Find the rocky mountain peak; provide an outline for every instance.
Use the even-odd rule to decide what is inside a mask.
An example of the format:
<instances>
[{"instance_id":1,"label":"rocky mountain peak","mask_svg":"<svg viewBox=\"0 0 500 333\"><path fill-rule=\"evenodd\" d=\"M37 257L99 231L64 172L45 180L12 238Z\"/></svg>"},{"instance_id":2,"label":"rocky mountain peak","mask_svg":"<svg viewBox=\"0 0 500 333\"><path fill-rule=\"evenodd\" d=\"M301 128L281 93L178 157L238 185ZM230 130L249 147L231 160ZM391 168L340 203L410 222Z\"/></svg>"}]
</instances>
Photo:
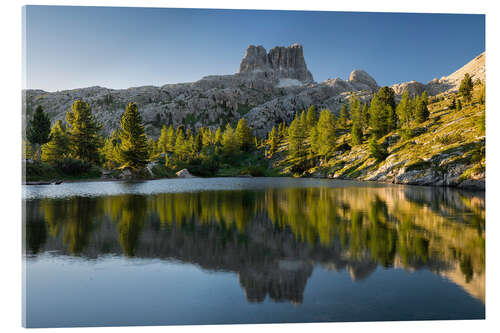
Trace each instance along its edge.
<instances>
[{"instance_id":1,"label":"rocky mountain peak","mask_svg":"<svg viewBox=\"0 0 500 333\"><path fill-rule=\"evenodd\" d=\"M349 82L353 85L355 85L358 89L362 90L366 90L377 91L379 87L375 79L366 72L363 70L353 70L350 75L349 78Z\"/></svg>"},{"instance_id":2,"label":"rocky mountain peak","mask_svg":"<svg viewBox=\"0 0 500 333\"><path fill-rule=\"evenodd\" d=\"M296 43L288 47L278 46L272 48L268 53L263 46L258 46L250 45L247 49L240 65L239 73L266 72L271 74L272 78L277 79L295 79L304 82L314 82L313 77L308 69L304 58L302 45Z\"/></svg>"}]
</instances>

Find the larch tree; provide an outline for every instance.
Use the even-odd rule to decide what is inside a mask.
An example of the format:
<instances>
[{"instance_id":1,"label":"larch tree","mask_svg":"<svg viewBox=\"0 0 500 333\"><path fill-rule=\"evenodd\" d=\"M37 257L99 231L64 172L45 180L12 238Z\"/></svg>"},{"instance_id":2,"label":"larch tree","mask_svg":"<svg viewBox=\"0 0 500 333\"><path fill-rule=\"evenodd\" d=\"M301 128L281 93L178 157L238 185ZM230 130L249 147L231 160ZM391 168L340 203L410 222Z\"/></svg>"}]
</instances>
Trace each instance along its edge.
<instances>
[{"instance_id":1,"label":"larch tree","mask_svg":"<svg viewBox=\"0 0 500 333\"><path fill-rule=\"evenodd\" d=\"M235 132L229 123L228 123L222 136L222 141L221 139L223 153L227 156L233 156L238 153L239 149L239 143L237 138L236 137Z\"/></svg>"},{"instance_id":2,"label":"larch tree","mask_svg":"<svg viewBox=\"0 0 500 333\"><path fill-rule=\"evenodd\" d=\"M122 167L129 167L135 170L143 169L147 164L149 159L149 154L147 138L144 130L144 126L142 122L142 118L135 102L130 102L127 106L120 122L119 137L121 142L119 149L118 159Z\"/></svg>"},{"instance_id":3,"label":"larch tree","mask_svg":"<svg viewBox=\"0 0 500 333\"><path fill-rule=\"evenodd\" d=\"M238 122L238 123L235 130L235 136L240 149L244 151L248 151L253 147L254 147L253 143L254 143L252 132L248 125L247 121L243 118L241 118Z\"/></svg>"},{"instance_id":4,"label":"larch tree","mask_svg":"<svg viewBox=\"0 0 500 333\"><path fill-rule=\"evenodd\" d=\"M42 146L42 161L52 163L62 159L69 156L70 152L70 145L69 136L61 120L58 120L51 129L49 136L51 140Z\"/></svg>"},{"instance_id":5,"label":"larch tree","mask_svg":"<svg viewBox=\"0 0 500 333\"><path fill-rule=\"evenodd\" d=\"M268 153L269 157L272 157L275 152L276 152L279 138L275 127L274 125L268 135L268 140L269 148Z\"/></svg>"},{"instance_id":6,"label":"larch tree","mask_svg":"<svg viewBox=\"0 0 500 333\"><path fill-rule=\"evenodd\" d=\"M306 116L306 121L307 131L309 132L316 124L317 120L317 116L316 107L313 105L312 105L308 108Z\"/></svg>"},{"instance_id":7,"label":"larch tree","mask_svg":"<svg viewBox=\"0 0 500 333\"><path fill-rule=\"evenodd\" d=\"M89 104L80 100L76 100L73 104L71 110L66 113L66 120L69 125L68 132L70 139L71 153L75 158L92 163L98 163L99 159L99 150L101 146L101 139L99 133L102 127L102 124L98 123L93 114Z\"/></svg>"},{"instance_id":8,"label":"larch tree","mask_svg":"<svg viewBox=\"0 0 500 333\"><path fill-rule=\"evenodd\" d=\"M51 126L50 120L48 116L43 110L43 108L39 105L35 110L33 117L29 122L26 131L26 137L29 143L30 143L34 150L36 160L40 160L41 156L41 146L47 143L50 139Z\"/></svg>"}]
</instances>

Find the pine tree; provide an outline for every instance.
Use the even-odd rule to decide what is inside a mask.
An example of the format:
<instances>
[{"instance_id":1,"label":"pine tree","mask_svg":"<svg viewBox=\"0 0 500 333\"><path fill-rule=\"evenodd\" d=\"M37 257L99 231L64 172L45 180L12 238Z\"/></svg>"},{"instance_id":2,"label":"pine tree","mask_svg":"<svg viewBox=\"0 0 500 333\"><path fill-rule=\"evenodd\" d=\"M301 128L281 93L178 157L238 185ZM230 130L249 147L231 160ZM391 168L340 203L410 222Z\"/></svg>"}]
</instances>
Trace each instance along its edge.
<instances>
[{"instance_id":1,"label":"pine tree","mask_svg":"<svg viewBox=\"0 0 500 333\"><path fill-rule=\"evenodd\" d=\"M403 124L408 128L410 127L410 123L413 117L412 112L411 100L410 100L408 91L406 90L405 90L402 95L402 96L401 100L396 109L396 110L398 117L402 124Z\"/></svg>"},{"instance_id":2,"label":"pine tree","mask_svg":"<svg viewBox=\"0 0 500 333\"><path fill-rule=\"evenodd\" d=\"M466 73L461 81L459 88L459 92L462 97L463 97L465 101L469 102L471 100L473 87L472 79L468 73Z\"/></svg>"},{"instance_id":3,"label":"pine tree","mask_svg":"<svg viewBox=\"0 0 500 333\"><path fill-rule=\"evenodd\" d=\"M63 125L61 120L58 120L51 129L49 137L50 137L50 141L42 146L42 161L51 163L60 160L69 156L70 152L70 144L69 137L64 126Z\"/></svg>"},{"instance_id":4,"label":"pine tree","mask_svg":"<svg viewBox=\"0 0 500 333\"><path fill-rule=\"evenodd\" d=\"M454 97L451 102L451 103L448 108L451 110L457 109L457 101L455 97Z\"/></svg>"},{"instance_id":5,"label":"pine tree","mask_svg":"<svg viewBox=\"0 0 500 333\"><path fill-rule=\"evenodd\" d=\"M380 100L384 105L389 105L394 111L396 107L395 97L395 93L393 89L389 87L385 86L377 91L377 95Z\"/></svg>"},{"instance_id":6,"label":"pine tree","mask_svg":"<svg viewBox=\"0 0 500 333\"><path fill-rule=\"evenodd\" d=\"M346 103L342 104L339 115L339 123L342 128L345 128L347 125L349 118L349 114Z\"/></svg>"},{"instance_id":7,"label":"pine tree","mask_svg":"<svg viewBox=\"0 0 500 333\"><path fill-rule=\"evenodd\" d=\"M422 92L422 96L418 99L415 116L416 121L419 123L425 122L429 117L430 113L428 109L426 99L427 101L427 96L425 90L423 94Z\"/></svg>"},{"instance_id":8,"label":"pine tree","mask_svg":"<svg viewBox=\"0 0 500 333\"><path fill-rule=\"evenodd\" d=\"M378 162L382 161L386 159L388 155L387 150L378 143L375 137L372 137L369 142L369 146L368 146L370 153L371 156L375 158Z\"/></svg>"},{"instance_id":9,"label":"pine tree","mask_svg":"<svg viewBox=\"0 0 500 333\"><path fill-rule=\"evenodd\" d=\"M135 170L145 167L148 162L149 156L147 139L142 122L142 118L138 110L137 106L134 102L130 102L126 108L120 122L119 136L121 143L119 149L118 160L122 167L129 167Z\"/></svg>"},{"instance_id":10,"label":"pine tree","mask_svg":"<svg viewBox=\"0 0 500 333\"><path fill-rule=\"evenodd\" d=\"M316 127L317 129L317 137L318 145L317 151L318 155L322 156L326 156L334 150L336 142L336 138L335 131L336 131L335 118L333 114L327 108L321 111L319 119Z\"/></svg>"},{"instance_id":11,"label":"pine tree","mask_svg":"<svg viewBox=\"0 0 500 333\"><path fill-rule=\"evenodd\" d=\"M300 157L304 157L306 153L305 141L307 137L305 119L305 117L299 116L299 113L296 113L295 117L290 126L288 130L288 140L289 148L288 148L290 156L294 158ZM304 114L304 112L301 113Z\"/></svg>"},{"instance_id":12,"label":"pine tree","mask_svg":"<svg viewBox=\"0 0 500 333\"><path fill-rule=\"evenodd\" d=\"M362 123L363 132L365 132L368 130L370 122L369 104L368 102L363 105L361 113L362 119L361 123Z\"/></svg>"},{"instance_id":13,"label":"pine tree","mask_svg":"<svg viewBox=\"0 0 500 333\"><path fill-rule=\"evenodd\" d=\"M372 100L370 106L369 112L370 116L370 126L372 135L378 138L388 133L390 112L392 112L390 105L384 104L382 100L376 94Z\"/></svg>"},{"instance_id":14,"label":"pine tree","mask_svg":"<svg viewBox=\"0 0 500 333\"><path fill-rule=\"evenodd\" d=\"M247 121L243 118L241 118L238 122L235 132L235 136L240 149L244 151L249 151L252 147L253 140L253 136L251 130L248 126L248 125Z\"/></svg>"},{"instance_id":15,"label":"pine tree","mask_svg":"<svg viewBox=\"0 0 500 333\"><path fill-rule=\"evenodd\" d=\"M351 135L351 141L352 145L358 145L362 143L363 135L363 118L361 105L361 101L355 96L351 96L350 101L349 99L350 104L351 116L352 120Z\"/></svg>"},{"instance_id":16,"label":"pine tree","mask_svg":"<svg viewBox=\"0 0 500 333\"><path fill-rule=\"evenodd\" d=\"M26 131L26 137L29 142L33 148L35 153L35 159L40 161L41 155L41 146L50 140L49 134L50 136L51 127L50 120L47 114L43 110L43 108L39 105L35 110L32 120L28 123L28 127Z\"/></svg>"},{"instance_id":17,"label":"pine tree","mask_svg":"<svg viewBox=\"0 0 500 333\"><path fill-rule=\"evenodd\" d=\"M71 153L75 158L92 163L96 163L100 160L98 152L101 146L101 139L98 132L102 129L102 124L98 123L93 115L89 104L80 100L76 100L73 104L71 110L66 113L66 120L69 125L68 132L70 139Z\"/></svg>"},{"instance_id":18,"label":"pine tree","mask_svg":"<svg viewBox=\"0 0 500 333\"><path fill-rule=\"evenodd\" d=\"M355 146L361 144L363 140L363 135L362 126L359 120L353 120L351 131L351 142L353 146Z\"/></svg>"},{"instance_id":19,"label":"pine tree","mask_svg":"<svg viewBox=\"0 0 500 333\"><path fill-rule=\"evenodd\" d=\"M463 110L462 109L462 104L460 99L458 99L457 102L456 107L457 111Z\"/></svg>"}]
</instances>

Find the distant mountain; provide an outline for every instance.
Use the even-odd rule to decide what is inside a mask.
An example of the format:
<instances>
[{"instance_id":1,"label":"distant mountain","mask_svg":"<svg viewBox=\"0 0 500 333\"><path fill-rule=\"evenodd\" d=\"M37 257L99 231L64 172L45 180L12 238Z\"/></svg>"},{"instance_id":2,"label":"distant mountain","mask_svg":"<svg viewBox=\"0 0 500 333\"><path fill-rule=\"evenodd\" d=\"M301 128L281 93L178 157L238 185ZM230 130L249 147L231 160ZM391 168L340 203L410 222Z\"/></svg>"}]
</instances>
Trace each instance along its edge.
<instances>
[{"instance_id":1,"label":"distant mountain","mask_svg":"<svg viewBox=\"0 0 500 333\"><path fill-rule=\"evenodd\" d=\"M204 77L198 81L191 83L168 84L160 87L150 86L136 87L125 89L107 89L99 86L53 92L48 92L41 90L27 90L23 92L25 112L23 116L29 115L38 105L42 106L54 122L59 119L64 120L65 114L75 100L82 99L89 103L98 120L103 123L105 133L108 134L119 126L119 120L127 104L131 101L137 102L146 125L146 131L149 136L157 137L163 124L177 126L182 124L191 128L224 126L228 122L235 124L241 117L245 118L254 129L256 135L263 136L274 126L283 121L290 123L296 112L315 104L317 108L328 108L337 114L343 102L349 100L351 93L356 93L362 101L367 101L379 88L377 82L367 73L361 70L354 70L346 81L339 78L330 79L317 84L307 67L301 44L294 44L288 47L274 47L268 53L263 46L249 46L241 62L239 72L231 75L216 75ZM425 89L432 95L455 89L466 71L476 78L484 79L485 75L484 52L452 75L423 84L414 81L392 85L397 95L407 89L412 93L420 93Z\"/></svg>"}]
</instances>

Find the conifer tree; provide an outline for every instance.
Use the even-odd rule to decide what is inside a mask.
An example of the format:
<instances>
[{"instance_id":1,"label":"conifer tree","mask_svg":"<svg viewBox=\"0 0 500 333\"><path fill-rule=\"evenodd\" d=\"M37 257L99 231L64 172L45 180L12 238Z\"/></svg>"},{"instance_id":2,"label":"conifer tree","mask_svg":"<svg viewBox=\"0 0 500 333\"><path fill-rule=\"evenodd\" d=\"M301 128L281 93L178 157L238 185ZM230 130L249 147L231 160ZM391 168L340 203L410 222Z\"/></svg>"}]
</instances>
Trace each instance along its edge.
<instances>
[{"instance_id":1,"label":"conifer tree","mask_svg":"<svg viewBox=\"0 0 500 333\"><path fill-rule=\"evenodd\" d=\"M457 111L463 110L462 109L462 104L459 98L457 101L456 107Z\"/></svg>"},{"instance_id":2,"label":"conifer tree","mask_svg":"<svg viewBox=\"0 0 500 333\"><path fill-rule=\"evenodd\" d=\"M353 121L351 129L351 142L353 146L355 146L361 144L363 140L363 135L362 126L359 120L358 119L354 120L353 118Z\"/></svg>"},{"instance_id":3,"label":"conifer tree","mask_svg":"<svg viewBox=\"0 0 500 333\"><path fill-rule=\"evenodd\" d=\"M200 132L198 132L195 137L194 140L194 151L197 153L201 152L203 146L202 135Z\"/></svg>"},{"instance_id":4,"label":"conifer tree","mask_svg":"<svg viewBox=\"0 0 500 333\"><path fill-rule=\"evenodd\" d=\"M42 146L42 161L51 163L62 159L69 156L70 150L70 144L69 137L64 126L63 125L61 120L58 120L51 129L49 137L50 137L50 141Z\"/></svg>"},{"instance_id":5,"label":"conifer tree","mask_svg":"<svg viewBox=\"0 0 500 333\"><path fill-rule=\"evenodd\" d=\"M335 118L333 114L327 108L321 111L319 119L316 127L317 129L317 151L318 155L322 156L326 156L331 153L334 149L336 141L335 130L336 132Z\"/></svg>"},{"instance_id":6,"label":"conifer tree","mask_svg":"<svg viewBox=\"0 0 500 333\"><path fill-rule=\"evenodd\" d=\"M307 135L306 130L305 117L299 116L299 113L296 113L295 117L290 126L288 130L288 140L289 148L288 148L290 156L294 158L300 157L304 157L306 152L305 139L306 141ZM304 112L301 113L304 114Z\"/></svg>"},{"instance_id":7,"label":"conifer tree","mask_svg":"<svg viewBox=\"0 0 500 333\"><path fill-rule=\"evenodd\" d=\"M121 119L119 132L120 144L118 156L118 160L122 167L129 167L135 170L145 167L149 159L149 155L147 139L142 122L142 118L140 114L137 106L134 102L130 102L127 106L125 111Z\"/></svg>"},{"instance_id":8,"label":"conifer tree","mask_svg":"<svg viewBox=\"0 0 500 333\"><path fill-rule=\"evenodd\" d=\"M370 153L371 156L375 158L378 162L385 160L388 155L387 150L378 143L375 137L372 137L369 142L369 146L368 146Z\"/></svg>"},{"instance_id":9,"label":"conifer tree","mask_svg":"<svg viewBox=\"0 0 500 333\"><path fill-rule=\"evenodd\" d=\"M47 114L43 110L43 108L39 105L35 110L33 117L29 123L26 132L26 137L29 142L33 148L35 155L35 160L40 160L41 156L41 146L46 143L50 140L49 136L51 131L50 120Z\"/></svg>"},{"instance_id":10,"label":"conifer tree","mask_svg":"<svg viewBox=\"0 0 500 333\"><path fill-rule=\"evenodd\" d=\"M370 114L370 126L372 135L378 138L384 135L388 132L388 126L391 109L389 105L384 104L380 98L376 94L371 101L369 112Z\"/></svg>"},{"instance_id":11,"label":"conifer tree","mask_svg":"<svg viewBox=\"0 0 500 333\"><path fill-rule=\"evenodd\" d=\"M152 138L149 138L147 142L148 143L148 147L149 159L151 160L157 157L159 154L160 153L158 147L158 141L156 141Z\"/></svg>"},{"instance_id":12,"label":"conifer tree","mask_svg":"<svg viewBox=\"0 0 500 333\"><path fill-rule=\"evenodd\" d=\"M66 120L69 125L68 132L70 139L71 153L75 158L92 163L96 163L100 160L98 152L101 146L101 139L98 132L102 129L102 124L98 123L92 112L89 104L80 100L76 100L73 104L71 110L66 113Z\"/></svg>"},{"instance_id":13,"label":"conifer tree","mask_svg":"<svg viewBox=\"0 0 500 333\"><path fill-rule=\"evenodd\" d=\"M410 123L413 117L412 112L412 108L411 101L409 97L409 94L407 90L405 90L402 95L402 96L401 100L396 109L396 112L401 123L405 125L408 129L410 127Z\"/></svg>"},{"instance_id":14,"label":"conifer tree","mask_svg":"<svg viewBox=\"0 0 500 333\"><path fill-rule=\"evenodd\" d=\"M218 127L215 134L215 144L220 144L218 145L222 144L222 132L221 127Z\"/></svg>"},{"instance_id":15,"label":"conifer tree","mask_svg":"<svg viewBox=\"0 0 500 333\"><path fill-rule=\"evenodd\" d=\"M451 110L457 109L457 101L455 97L452 100L452 101L448 108Z\"/></svg>"},{"instance_id":16,"label":"conifer tree","mask_svg":"<svg viewBox=\"0 0 500 333\"><path fill-rule=\"evenodd\" d=\"M346 103L345 103L343 104L342 104L339 115L339 125L343 128L345 128L349 119L349 114Z\"/></svg>"},{"instance_id":17,"label":"conifer tree","mask_svg":"<svg viewBox=\"0 0 500 333\"><path fill-rule=\"evenodd\" d=\"M241 118L238 122L235 132L235 135L239 148L240 149L244 151L249 151L252 147L253 140L253 136L251 130L248 126L248 125L247 121L243 118Z\"/></svg>"},{"instance_id":18,"label":"conifer tree","mask_svg":"<svg viewBox=\"0 0 500 333\"><path fill-rule=\"evenodd\" d=\"M419 123L426 122L424 121L428 120L430 114L428 109L426 99L427 101L427 96L425 90L423 94L422 92L422 96L418 99L417 104L415 116L416 121Z\"/></svg>"},{"instance_id":19,"label":"conifer tree","mask_svg":"<svg viewBox=\"0 0 500 333\"><path fill-rule=\"evenodd\" d=\"M317 116L316 107L313 105L312 105L308 108L306 116L306 121L307 131L309 132L316 124L317 120Z\"/></svg>"},{"instance_id":20,"label":"conifer tree","mask_svg":"<svg viewBox=\"0 0 500 333\"><path fill-rule=\"evenodd\" d=\"M469 74L467 73L466 73L461 81L459 88L459 92L462 97L463 97L465 101L469 102L471 100L472 94L473 85L472 80Z\"/></svg>"},{"instance_id":21,"label":"conifer tree","mask_svg":"<svg viewBox=\"0 0 500 333\"><path fill-rule=\"evenodd\" d=\"M183 130L179 127L178 127L176 131L176 141L174 147L174 152L177 158L182 161L187 159L187 154L189 153L185 151L186 147L186 138Z\"/></svg>"},{"instance_id":22,"label":"conifer tree","mask_svg":"<svg viewBox=\"0 0 500 333\"><path fill-rule=\"evenodd\" d=\"M365 103L364 104L361 111L362 121L361 120L363 131L363 132L367 131L370 123L369 102Z\"/></svg>"},{"instance_id":23,"label":"conifer tree","mask_svg":"<svg viewBox=\"0 0 500 333\"><path fill-rule=\"evenodd\" d=\"M228 123L222 136L222 150L225 156L234 156L237 152L238 154L239 147L239 143L237 138L236 137L235 132L229 123Z\"/></svg>"},{"instance_id":24,"label":"conifer tree","mask_svg":"<svg viewBox=\"0 0 500 333\"><path fill-rule=\"evenodd\" d=\"M279 138L278 139L278 134L274 125L268 135L268 142L270 147L268 153L270 158L271 157L272 157L275 152L276 152Z\"/></svg>"},{"instance_id":25,"label":"conifer tree","mask_svg":"<svg viewBox=\"0 0 500 333\"><path fill-rule=\"evenodd\" d=\"M282 140L282 139L286 138L287 134L287 127L285 122L281 122L279 126L278 133L279 139Z\"/></svg>"},{"instance_id":26,"label":"conifer tree","mask_svg":"<svg viewBox=\"0 0 500 333\"><path fill-rule=\"evenodd\" d=\"M165 153L168 151L169 142L168 141L168 129L166 125L164 124L162 127L159 139L158 138L158 143L157 143L159 151L164 154Z\"/></svg>"},{"instance_id":27,"label":"conifer tree","mask_svg":"<svg viewBox=\"0 0 500 333\"><path fill-rule=\"evenodd\" d=\"M350 103L351 116L352 120L351 135L351 141L352 145L358 145L362 143L363 135L363 117L362 113L361 102L358 97L352 96L349 101Z\"/></svg>"},{"instance_id":28,"label":"conifer tree","mask_svg":"<svg viewBox=\"0 0 500 333\"><path fill-rule=\"evenodd\" d=\"M109 137L105 138L103 147L102 148L102 153L104 156L105 161L104 166L108 169L114 169L119 167L119 160L118 162L119 154L120 138L118 132L116 130L111 133Z\"/></svg>"}]
</instances>

